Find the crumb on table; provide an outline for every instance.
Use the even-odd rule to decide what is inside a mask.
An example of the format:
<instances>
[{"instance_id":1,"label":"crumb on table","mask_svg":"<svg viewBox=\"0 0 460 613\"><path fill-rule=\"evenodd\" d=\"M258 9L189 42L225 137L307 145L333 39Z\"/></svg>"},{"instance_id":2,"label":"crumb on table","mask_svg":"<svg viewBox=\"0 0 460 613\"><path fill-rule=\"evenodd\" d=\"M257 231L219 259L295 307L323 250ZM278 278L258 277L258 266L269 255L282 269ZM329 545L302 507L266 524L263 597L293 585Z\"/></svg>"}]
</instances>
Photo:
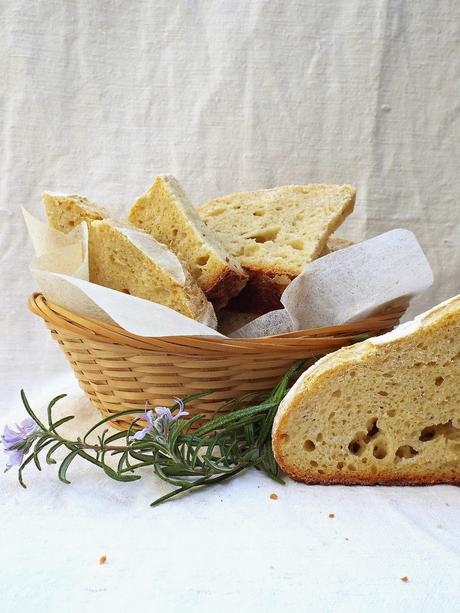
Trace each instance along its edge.
<instances>
[{"instance_id":1,"label":"crumb on table","mask_svg":"<svg viewBox=\"0 0 460 613\"><path fill-rule=\"evenodd\" d=\"M102 565L106 563L107 559L106 555L102 555L99 559L99 564Z\"/></svg>"},{"instance_id":2,"label":"crumb on table","mask_svg":"<svg viewBox=\"0 0 460 613\"><path fill-rule=\"evenodd\" d=\"M270 495L270 499L275 500L279 499L278 498L278 495L275 493L273 493Z\"/></svg>"},{"instance_id":3,"label":"crumb on table","mask_svg":"<svg viewBox=\"0 0 460 613\"><path fill-rule=\"evenodd\" d=\"M407 583L409 580L407 576L403 576L402 578L401 576L401 581Z\"/></svg>"},{"instance_id":4,"label":"crumb on table","mask_svg":"<svg viewBox=\"0 0 460 613\"><path fill-rule=\"evenodd\" d=\"M335 514L333 513L329 513L328 516L330 518L334 518L335 516Z\"/></svg>"}]
</instances>

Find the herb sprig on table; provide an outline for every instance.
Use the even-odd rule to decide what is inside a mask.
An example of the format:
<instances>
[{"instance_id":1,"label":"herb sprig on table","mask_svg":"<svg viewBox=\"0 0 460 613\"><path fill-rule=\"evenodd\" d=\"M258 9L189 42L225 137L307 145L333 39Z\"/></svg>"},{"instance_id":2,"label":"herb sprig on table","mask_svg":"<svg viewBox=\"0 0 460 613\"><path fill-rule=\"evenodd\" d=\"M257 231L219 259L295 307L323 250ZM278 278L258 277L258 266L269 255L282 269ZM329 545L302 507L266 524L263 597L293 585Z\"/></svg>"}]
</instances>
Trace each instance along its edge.
<instances>
[{"instance_id":1,"label":"herb sprig on table","mask_svg":"<svg viewBox=\"0 0 460 613\"><path fill-rule=\"evenodd\" d=\"M98 421L81 437L71 440L59 435L58 428L75 417L69 416L53 421L52 408L64 395L58 396L51 401L47 410L47 425L40 420L32 409L23 390L20 395L29 417L19 424L16 431L6 425L2 439L3 447L8 456L7 470L15 465L19 466L18 476L21 486L26 487L23 474L26 467L32 462L39 471L44 457L47 464L59 464L58 478L68 485L67 471L74 460L79 457L102 469L106 475L117 481L134 481L140 479L139 469L151 467L159 478L175 487L171 492L155 500L151 506L157 505L184 492L189 492L195 488L213 485L234 477L251 466L260 469L277 482L283 483L271 448L271 429L278 406L293 382L304 368L315 362L316 358L306 361L297 362L283 377L267 397L242 409L235 409L223 415L218 415L203 425L196 427L203 419L203 414L188 418L187 403L210 392L198 394L182 399L176 398L173 408L160 407L123 411ZM108 428L97 436L97 442L88 442L89 436L108 422L127 415L134 415L130 428L110 435ZM249 403L248 396L231 401L234 406ZM55 455L60 449L69 452L58 461ZM138 423L141 417L147 425L140 431ZM221 409L229 407L227 402Z\"/></svg>"}]
</instances>

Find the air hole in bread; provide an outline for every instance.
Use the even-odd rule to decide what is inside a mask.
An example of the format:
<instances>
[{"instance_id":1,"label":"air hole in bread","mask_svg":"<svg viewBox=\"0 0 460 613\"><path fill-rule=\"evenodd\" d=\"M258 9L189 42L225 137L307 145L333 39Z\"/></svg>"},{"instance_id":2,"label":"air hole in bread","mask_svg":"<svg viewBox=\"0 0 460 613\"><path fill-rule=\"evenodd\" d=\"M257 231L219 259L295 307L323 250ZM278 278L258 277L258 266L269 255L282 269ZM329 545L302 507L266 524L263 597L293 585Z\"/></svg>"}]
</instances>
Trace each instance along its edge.
<instances>
[{"instance_id":1,"label":"air hole in bread","mask_svg":"<svg viewBox=\"0 0 460 613\"><path fill-rule=\"evenodd\" d=\"M311 462L310 460L310 464L312 467L316 467L318 466L318 462L313 460Z\"/></svg>"},{"instance_id":2,"label":"air hole in bread","mask_svg":"<svg viewBox=\"0 0 460 613\"><path fill-rule=\"evenodd\" d=\"M205 266L209 260L209 254L205 254L207 255L199 256L201 257L197 258L196 262L198 266Z\"/></svg>"},{"instance_id":3,"label":"air hole in bread","mask_svg":"<svg viewBox=\"0 0 460 613\"><path fill-rule=\"evenodd\" d=\"M220 208L217 208L207 211L206 215L210 217L215 217L222 214L225 210L224 206Z\"/></svg>"},{"instance_id":4,"label":"air hole in bread","mask_svg":"<svg viewBox=\"0 0 460 613\"><path fill-rule=\"evenodd\" d=\"M396 415L396 411L395 409L391 409L387 411L387 415L390 417L394 417Z\"/></svg>"},{"instance_id":5,"label":"air hole in bread","mask_svg":"<svg viewBox=\"0 0 460 613\"><path fill-rule=\"evenodd\" d=\"M440 436L444 436L448 439L460 439L460 428L453 427L452 420L447 421L449 422L439 424L435 424L427 427L422 430L419 439L422 442L428 442Z\"/></svg>"},{"instance_id":6,"label":"air hole in bread","mask_svg":"<svg viewBox=\"0 0 460 613\"><path fill-rule=\"evenodd\" d=\"M367 442L367 436L363 432L359 432L348 445L349 452L355 455L359 456L364 452Z\"/></svg>"},{"instance_id":7,"label":"air hole in bread","mask_svg":"<svg viewBox=\"0 0 460 613\"><path fill-rule=\"evenodd\" d=\"M444 378L442 376L438 376L435 380L435 385L438 386L442 385L443 381L444 383Z\"/></svg>"},{"instance_id":8,"label":"air hole in bread","mask_svg":"<svg viewBox=\"0 0 460 613\"><path fill-rule=\"evenodd\" d=\"M376 419L375 417L368 421L367 425L368 437L371 438L375 437L379 431L379 429L377 425L377 417Z\"/></svg>"},{"instance_id":9,"label":"air hole in bread","mask_svg":"<svg viewBox=\"0 0 460 613\"><path fill-rule=\"evenodd\" d=\"M253 216L263 216L265 215L265 211L261 210L257 210L252 213Z\"/></svg>"},{"instance_id":10,"label":"air hole in bread","mask_svg":"<svg viewBox=\"0 0 460 613\"><path fill-rule=\"evenodd\" d=\"M345 463L343 462L339 462L337 463L337 467L339 470L343 469L343 468L345 465Z\"/></svg>"},{"instance_id":11,"label":"air hole in bread","mask_svg":"<svg viewBox=\"0 0 460 613\"><path fill-rule=\"evenodd\" d=\"M315 447L315 443L311 440L306 440L303 446L306 451L310 452L314 450L316 446Z\"/></svg>"},{"instance_id":12,"label":"air hole in bread","mask_svg":"<svg viewBox=\"0 0 460 613\"><path fill-rule=\"evenodd\" d=\"M341 395L341 391L342 390L338 389L336 390L332 393L332 397L340 397Z\"/></svg>"},{"instance_id":13,"label":"air hole in bread","mask_svg":"<svg viewBox=\"0 0 460 613\"><path fill-rule=\"evenodd\" d=\"M249 238L254 239L258 243L263 243L275 240L280 230L279 226L271 228L264 229L249 236Z\"/></svg>"},{"instance_id":14,"label":"air hole in bread","mask_svg":"<svg viewBox=\"0 0 460 613\"><path fill-rule=\"evenodd\" d=\"M294 249L302 251L304 248L304 243L303 241L299 239L295 239L288 244Z\"/></svg>"},{"instance_id":15,"label":"air hole in bread","mask_svg":"<svg viewBox=\"0 0 460 613\"><path fill-rule=\"evenodd\" d=\"M323 437L321 433L319 433L316 437L316 441L318 442L322 442L323 441Z\"/></svg>"},{"instance_id":16,"label":"air hole in bread","mask_svg":"<svg viewBox=\"0 0 460 613\"><path fill-rule=\"evenodd\" d=\"M403 445L405 446L400 446L396 451L396 455L397 457L402 459L406 459L414 457L418 455L418 451L413 448L412 446L408 445Z\"/></svg>"},{"instance_id":17,"label":"air hole in bread","mask_svg":"<svg viewBox=\"0 0 460 613\"><path fill-rule=\"evenodd\" d=\"M384 391L385 390L382 390L378 391L378 394L381 396L388 396L388 392Z\"/></svg>"},{"instance_id":18,"label":"air hole in bread","mask_svg":"<svg viewBox=\"0 0 460 613\"><path fill-rule=\"evenodd\" d=\"M382 440L382 441L377 442L374 446L373 451L373 456L377 459L383 459L386 457L387 453L387 447L386 442Z\"/></svg>"}]
</instances>

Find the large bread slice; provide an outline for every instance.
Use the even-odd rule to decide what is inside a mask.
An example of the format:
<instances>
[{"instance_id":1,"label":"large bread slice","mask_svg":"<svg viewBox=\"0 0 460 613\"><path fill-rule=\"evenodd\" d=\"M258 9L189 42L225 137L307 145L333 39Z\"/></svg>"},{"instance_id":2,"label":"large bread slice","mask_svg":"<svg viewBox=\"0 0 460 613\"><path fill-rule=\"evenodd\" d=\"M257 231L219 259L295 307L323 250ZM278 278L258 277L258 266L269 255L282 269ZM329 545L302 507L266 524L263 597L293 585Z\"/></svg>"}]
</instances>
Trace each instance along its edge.
<instances>
[{"instance_id":1,"label":"large bread slice","mask_svg":"<svg viewBox=\"0 0 460 613\"><path fill-rule=\"evenodd\" d=\"M111 214L103 208L80 196L64 196L45 193L43 197L49 223L53 228L66 233L83 221L87 221L89 246L89 274L91 282L124 292L162 304L213 328L217 326L216 316L212 307L188 271L171 251L147 234L135 228L106 219Z\"/></svg>"},{"instance_id":2,"label":"large bread slice","mask_svg":"<svg viewBox=\"0 0 460 613\"><path fill-rule=\"evenodd\" d=\"M157 177L151 188L136 200L129 213L129 222L150 234L157 240L165 244L186 263L193 276L215 307L219 309L226 305L231 297L237 295L247 281L247 277L237 259L233 258L223 247L214 232L205 225L178 182L173 176L162 175Z\"/></svg>"},{"instance_id":3,"label":"large bread slice","mask_svg":"<svg viewBox=\"0 0 460 613\"><path fill-rule=\"evenodd\" d=\"M305 265L321 255L325 249L329 237L353 210L355 198L355 188L349 185L334 185L312 184L300 186L285 186L272 189L233 194L215 199L200 207L199 212L206 223L217 235L226 250L238 259L249 276L248 284L231 304L232 309L248 312L264 313L281 307L279 300L284 290L291 280L301 273Z\"/></svg>"},{"instance_id":4,"label":"large bread slice","mask_svg":"<svg viewBox=\"0 0 460 613\"><path fill-rule=\"evenodd\" d=\"M273 450L278 463L294 479L311 483L376 484L460 483L460 294L389 333L340 350L321 359L298 380L281 404L275 419L272 436Z\"/></svg>"},{"instance_id":5,"label":"large bread slice","mask_svg":"<svg viewBox=\"0 0 460 613\"><path fill-rule=\"evenodd\" d=\"M188 317L215 328L217 323L213 308L189 273L182 265L179 259L163 245L156 241L149 235L136 229L107 220L89 222L89 259L90 281L114 289L165 305Z\"/></svg>"},{"instance_id":6,"label":"large bread slice","mask_svg":"<svg viewBox=\"0 0 460 613\"><path fill-rule=\"evenodd\" d=\"M104 218L110 218L111 214L101 206L90 202L87 198L76 195L61 195L44 192L43 199L49 225L55 229L62 232L67 233L82 222L100 220Z\"/></svg>"}]
</instances>

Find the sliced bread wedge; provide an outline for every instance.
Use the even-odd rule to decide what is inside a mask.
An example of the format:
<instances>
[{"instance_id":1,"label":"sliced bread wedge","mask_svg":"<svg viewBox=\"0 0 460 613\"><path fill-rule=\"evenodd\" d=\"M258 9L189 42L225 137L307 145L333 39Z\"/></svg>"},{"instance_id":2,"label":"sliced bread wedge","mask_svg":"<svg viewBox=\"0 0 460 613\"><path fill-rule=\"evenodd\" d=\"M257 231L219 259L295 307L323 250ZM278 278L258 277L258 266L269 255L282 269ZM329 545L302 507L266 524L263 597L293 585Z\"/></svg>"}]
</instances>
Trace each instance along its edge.
<instances>
[{"instance_id":1,"label":"sliced bread wedge","mask_svg":"<svg viewBox=\"0 0 460 613\"><path fill-rule=\"evenodd\" d=\"M247 277L237 259L233 258L224 248L212 230L206 227L177 180L170 175L159 175L148 191L136 200L129 213L129 222L152 235L155 239L165 244L186 263L196 281L217 309L224 307L232 297L238 294L247 281Z\"/></svg>"},{"instance_id":2,"label":"sliced bread wedge","mask_svg":"<svg viewBox=\"0 0 460 613\"><path fill-rule=\"evenodd\" d=\"M282 402L274 421L272 440L275 457L281 468L293 478L307 483L390 484L460 483L460 294L386 334L340 350L321 359L302 375Z\"/></svg>"},{"instance_id":3,"label":"sliced bread wedge","mask_svg":"<svg viewBox=\"0 0 460 613\"><path fill-rule=\"evenodd\" d=\"M89 223L89 259L90 281L117 290L164 305L213 328L217 325L214 309L188 271L171 251L147 234L135 228L105 219Z\"/></svg>"},{"instance_id":4,"label":"sliced bread wedge","mask_svg":"<svg viewBox=\"0 0 460 613\"><path fill-rule=\"evenodd\" d=\"M329 237L353 210L355 199L355 188L349 185L334 185L312 184L287 186L264 190L233 194L215 199L199 207L199 212L206 223L217 235L226 250L237 258L249 276L248 284L231 303L231 309L247 312L261 313L280 308L280 297L290 281L301 273L305 265L318 257L324 252Z\"/></svg>"},{"instance_id":5,"label":"sliced bread wedge","mask_svg":"<svg viewBox=\"0 0 460 613\"><path fill-rule=\"evenodd\" d=\"M87 198L76 195L61 195L45 192L43 195L43 200L48 220L49 225L55 229L62 232L67 233L75 227L84 221L94 221L112 217L110 212L100 205L90 202Z\"/></svg>"}]
</instances>

